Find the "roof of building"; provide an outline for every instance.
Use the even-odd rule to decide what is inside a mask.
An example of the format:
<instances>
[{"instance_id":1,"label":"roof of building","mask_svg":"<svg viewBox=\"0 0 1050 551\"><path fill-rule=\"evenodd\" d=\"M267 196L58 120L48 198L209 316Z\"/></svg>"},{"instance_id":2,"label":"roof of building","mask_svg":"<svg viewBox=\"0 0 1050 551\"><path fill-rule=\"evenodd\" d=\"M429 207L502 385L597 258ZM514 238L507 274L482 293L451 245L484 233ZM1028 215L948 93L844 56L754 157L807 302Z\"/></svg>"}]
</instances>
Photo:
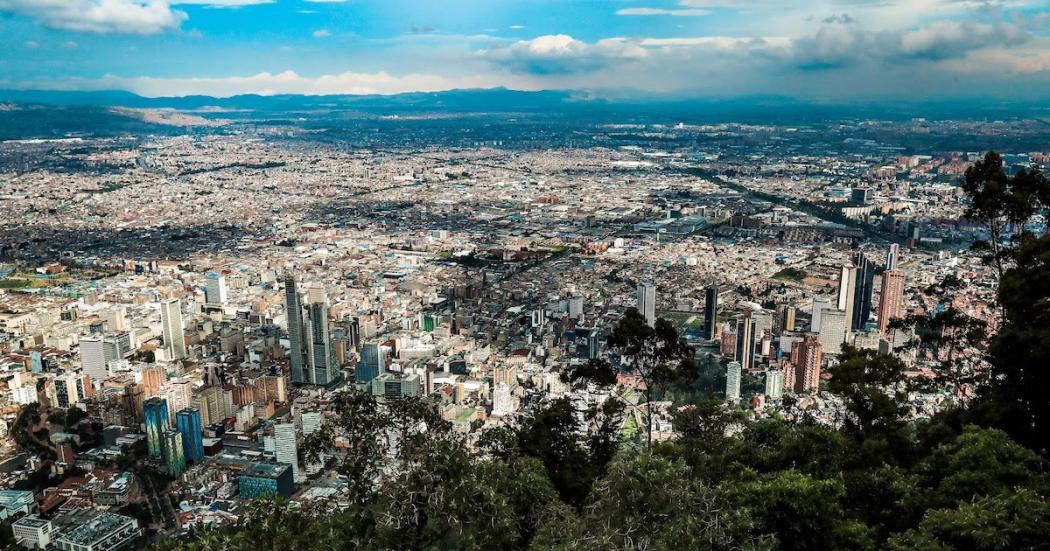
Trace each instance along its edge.
<instances>
[{"instance_id":1,"label":"roof of building","mask_svg":"<svg viewBox=\"0 0 1050 551\"><path fill-rule=\"evenodd\" d=\"M268 478L278 478L285 471L290 469L290 465L283 463L253 462L245 466L241 472L241 476L248 476Z\"/></svg>"}]
</instances>

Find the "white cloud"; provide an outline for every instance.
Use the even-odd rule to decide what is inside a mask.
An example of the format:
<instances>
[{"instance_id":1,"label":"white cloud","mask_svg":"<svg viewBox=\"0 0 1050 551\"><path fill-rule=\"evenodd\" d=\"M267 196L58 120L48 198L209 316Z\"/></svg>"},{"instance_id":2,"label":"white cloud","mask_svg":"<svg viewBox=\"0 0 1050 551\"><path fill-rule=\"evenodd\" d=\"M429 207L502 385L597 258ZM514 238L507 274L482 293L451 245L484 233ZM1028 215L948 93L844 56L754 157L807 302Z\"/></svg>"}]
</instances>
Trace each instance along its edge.
<instances>
[{"instance_id":1,"label":"white cloud","mask_svg":"<svg viewBox=\"0 0 1050 551\"><path fill-rule=\"evenodd\" d=\"M62 47L69 49L74 49L78 47L78 43L74 41L71 40L67 40L62 43Z\"/></svg>"},{"instance_id":2,"label":"white cloud","mask_svg":"<svg viewBox=\"0 0 1050 551\"><path fill-rule=\"evenodd\" d=\"M622 16L679 16L683 17L694 16L705 16L710 14L709 10L692 8L680 9L672 9L650 8L640 7L642 8L628 8L617 10L615 13Z\"/></svg>"},{"instance_id":3,"label":"white cloud","mask_svg":"<svg viewBox=\"0 0 1050 551\"><path fill-rule=\"evenodd\" d=\"M23 43L24 47L25 47L29 49L35 49L39 47L40 45L38 42L30 40Z\"/></svg>"},{"instance_id":4,"label":"white cloud","mask_svg":"<svg viewBox=\"0 0 1050 551\"><path fill-rule=\"evenodd\" d=\"M195 5L202 5L214 8L236 8L238 7L274 3L274 0L170 0L170 4Z\"/></svg>"},{"instance_id":5,"label":"white cloud","mask_svg":"<svg viewBox=\"0 0 1050 551\"><path fill-rule=\"evenodd\" d=\"M305 0L306 2L311 3L344 3L348 0Z\"/></svg>"},{"instance_id":6,"label":"white cloud","mask_svg":"<svg viewBox=\"0 0 1050 551\"><path fill-rule=\"evenodd\" d=\"M313 37L318 38L323 38L328 37L330 36L330 32L326 29L320 29L316 30L312 33Z\"/></svg>"},{"instance_id":7,"label":"white cloud","mask_svg":"<svg viewBox=\"0 0 1050 551\"><path fill-rule=\"evenodd\" d=\"M163 0L0 0L0 11L31 17L50 28L91 33L153 34L177 28L187 17L184 12L172 9L167 1Z\"/></svg>"},{"instance_id":8,"label":"white cloud","mask_svg":"<svg viewBox=\"0 0 1050 551\"><path fill-rule=\"evenodd\" d=\"M530 85L528 80L484 75L449 77L434 74L416 73L396 76L386 72L370 73L348 72L310 77L300 75L292 70L278 73L262 72L254 75L210 78L203 77L171 78L141 77L127 78L110 75L99 79L71 79L38 81L21 83L19 87L35 89L98 90L122 89L148 97L202 95L221 97L252 93L264 95L285 94L326 95L335 94L391 94L416 91L439 91L468 88L490 88L499 86L538 89L539 85Z\"/></svg>"},{"instance_id":9,"label":"white cloud","mask_svg":"<svg viewBox=\"0 0 1050 551\"><path fill-rule=\"evenodd\" d=\"M586 43L564 34L557 35L543 35L530 40L521 40L504 47L479 52L482 58L518 71L534 74L561 74L591 71L607 65L614 60L638 60L646 57L649 53L634 41L622 38L606 38L593 43Z\"/></svg>"}]
</instances>

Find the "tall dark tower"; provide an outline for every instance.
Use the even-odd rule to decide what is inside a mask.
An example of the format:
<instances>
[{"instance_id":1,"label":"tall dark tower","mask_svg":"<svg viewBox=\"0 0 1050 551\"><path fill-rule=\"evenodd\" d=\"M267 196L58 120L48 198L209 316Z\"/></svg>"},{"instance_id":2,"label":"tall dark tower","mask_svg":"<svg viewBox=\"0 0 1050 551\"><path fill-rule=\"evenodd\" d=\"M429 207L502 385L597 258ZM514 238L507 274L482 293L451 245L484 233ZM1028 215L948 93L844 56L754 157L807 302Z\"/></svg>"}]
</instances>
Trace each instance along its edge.
<instances>
[{"instance_id":1,"label":"tall dark tower","mask_svg":"<svg viewBox=\"0 0 1050 551\"><path fill-rule=\"evenodd\" d=\"M853 262L857 269L857 275L855 287L851 330L858 331L862 329L869 319L871 314L875 265L864 256L863 252L857 252L853 258Z\"/></svg>"},{"instance_id":2,"label":"tall dark tower","mask_svg":"<svg viewBox=\"0 0 1050 551\"><path fill-rule=\"evenodd\" d=\"M717 316L718 286L708 286L705 291L705 302L704 319L703 338L707 340L712 340L715 336L715 328L717 320Z\"/></svg>"},{"instance_id":3,"label":"tall dark tower","mask_svg":"<svg viewBox=\"0 0 1050 551\"><path fill-rule=\"evenodd\" d=\"M294 277L288 276L285 280L286 316L290 346L291 379L293 383L301 384L308 382L304 372L305 349L303 338L303 321L301 300Z\"/></svg>"}]
</instances>

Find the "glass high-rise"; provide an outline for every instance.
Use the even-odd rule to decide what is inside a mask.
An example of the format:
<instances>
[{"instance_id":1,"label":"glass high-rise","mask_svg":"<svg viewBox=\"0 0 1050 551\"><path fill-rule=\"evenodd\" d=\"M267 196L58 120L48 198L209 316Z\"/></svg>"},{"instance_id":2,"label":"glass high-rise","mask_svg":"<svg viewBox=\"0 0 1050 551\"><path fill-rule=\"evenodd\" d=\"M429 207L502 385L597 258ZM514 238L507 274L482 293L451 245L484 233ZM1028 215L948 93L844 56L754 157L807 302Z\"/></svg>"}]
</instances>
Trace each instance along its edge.
<instances>
[{"instance_id":1,"label":"glass high-rise","mask_svg":"<svg viewBox=\"0 0 1050 551\"><path fill-rule=\"evenodd\" d=\"M705 291L705 300L704 319L703 338L707 340L713 340L715 337L715 329L717 321L718 295L718 288L715 286L708 286Z\"/></svg>"},{"instance_id":2,"label":"glass high-rise","mask_svg":"<svg viewBox=\"0 0 1050 551\"><path fill-rule=\"evenodd\" d=\"M178 360L186 358L187 356L183 326L181 303L180 299L170 299L161 303L161 316L164 344L167 351L171 359Z\"/></svg>"},{"instance_id":3,"label":"glass high-rise","mask_svg":"<svg viewBox=\"0 0 1050 551\"><path fill-rule=\"evenodd\" d=\"M288 276L285 281L285 301L288 333L290 346L291 382L300 384L308 382L305 373L305 352L303 334L303 325L302 304L295 279Z\"/></svg>"},{"instance_id":4,"label":"glass high-rise","mask_svg":"<svg viewBox=\"0 0 1050 551\"><path fill-rule=\"evenodd\" d=\"M355 375L356 382L361 383L369 383L376 377L385 371L384 360L380 344L378 343L366 343L361 346L360 360Z\"/></svg>"},{"instance_id":5,"label":"glass high-rise","mask_svg":"<svg viewBox=\"0 0 1050 551\"><path fill-rule=\"evenodd\" d=\"M161 438L162 459L167 469L168 474L172 476L177 476L183 473L186 468L186 459L184 450L182 437L178 430L167 430L162 433Z\"/></svg>"},{"instance_id":6,"label":"glass high-rise","mask_svg":"<svg viewBox=\"0 0 1050 551\"><path fill-rule=\"evenodd\" d=\"M154 397L145 401L143 405L149 455L155 457L161 457L162 453L162 437L164 432L170 429L169 415L167 402L165 399Z\"/></svg>"},{"instance_id":7,"label":"glass high-rise","mask_svg":"<svg viewBox=\"0 0 1050 551\"><path fill-rule=\"evenodd\" d=\"M204 455L202 436L202 427L200 411L195 408L187 408L180 411L176 414L176 423L178 431L182 438L184 452L186 459L195 463L200 462Z\"/></svg>"}]
</instances>

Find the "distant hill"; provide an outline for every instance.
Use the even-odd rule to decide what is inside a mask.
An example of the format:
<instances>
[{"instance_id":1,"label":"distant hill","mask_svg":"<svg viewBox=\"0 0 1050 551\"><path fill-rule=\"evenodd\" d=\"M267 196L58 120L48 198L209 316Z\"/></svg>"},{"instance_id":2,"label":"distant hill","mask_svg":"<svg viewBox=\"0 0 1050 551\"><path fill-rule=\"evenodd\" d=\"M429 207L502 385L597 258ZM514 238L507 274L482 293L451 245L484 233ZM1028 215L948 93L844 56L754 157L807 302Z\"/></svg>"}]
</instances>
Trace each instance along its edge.
<instances>
[{"instance_id":1,"label":"distant hill","mask_svg":"<svg viewBox=\"0 0 1050 551\"><path fill-rule=\"evenodd\" d=\"M653 116L672 119L681 118L689 122L719 122L723 121L768 122L808 121L847 118L880 118L903 119L918 117L936 118L1025 117L1050 115L1050 109L1040 104L992 103L980 98L969 101L958 100L904 104L897 102L873 103L823 103L772 95L723 98L686 98L638 93L613 99L566 90L522 91L494 88L408 93L389 95L240 95L229 97L192 96L147 98L125 91L68 91L0 90L0 102L62 106L115 106L135 108L167 108L194 110L211 107L272 112L309 110L344 110L384 114L432 112L452 113L465 112L523 112L613 116Z\"/></svg>"}]
</instances>

